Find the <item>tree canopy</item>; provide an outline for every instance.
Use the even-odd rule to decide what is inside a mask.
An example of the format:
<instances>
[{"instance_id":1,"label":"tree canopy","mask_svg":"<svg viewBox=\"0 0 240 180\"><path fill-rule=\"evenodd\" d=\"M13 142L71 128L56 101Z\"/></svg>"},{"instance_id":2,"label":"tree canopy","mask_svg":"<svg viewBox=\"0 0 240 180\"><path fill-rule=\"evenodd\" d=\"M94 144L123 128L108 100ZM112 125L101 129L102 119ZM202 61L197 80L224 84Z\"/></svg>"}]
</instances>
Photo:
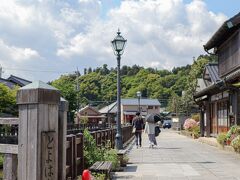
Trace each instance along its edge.
<instances>
[{"instance_id":1,"label":"tree canopy","mask_svg":"<svg viewBox=\"0 0 240 180\"><path fill-rule=\"evenodd\" d=\"M16 87L13 89L8 88L6 85L0 83L0 114L4 113L6 114L17 115L17 111L16 98L16 94L18 87Z\"/></svg>"},{"instance_id":2,"label":"tree canopy","mask_svg":"<svg viewBox=\"0 0 240 180\"><path fill-rule=\"evenodd\" d=\"M131 98L136 97L136 91L142 91L142 97L155 98L159 99L159 100L163 106L167 106L170 111L178 110L181 111L186 112L188 108L193 102L193 94L197 84L197 78L201 77L205 65L209 62L215 61L214 57L206 55L201 55L194 61L192 65L188 65L180 67L174 67L171 71L163 69L164 70L159 70L151 68L145 68L134 64L132 67L124 65L121 69L121 93L123 98ZM76 110L78 105L77 102L82 106L89 104L97 105L107 101L109 103L116 100L117 89L116 82L116 68L108 68L105 63L102 67L92 68L84 68L84 75L80 76L75 74L64 75L51 83L54 86L60 90L63 97L67 99L70 103L70 110ZM79 84L79 89L75 87ZM182 92L186 92L183 95ZM175 107L177 103L178 107Z\"/></svg>"}]
</instances>

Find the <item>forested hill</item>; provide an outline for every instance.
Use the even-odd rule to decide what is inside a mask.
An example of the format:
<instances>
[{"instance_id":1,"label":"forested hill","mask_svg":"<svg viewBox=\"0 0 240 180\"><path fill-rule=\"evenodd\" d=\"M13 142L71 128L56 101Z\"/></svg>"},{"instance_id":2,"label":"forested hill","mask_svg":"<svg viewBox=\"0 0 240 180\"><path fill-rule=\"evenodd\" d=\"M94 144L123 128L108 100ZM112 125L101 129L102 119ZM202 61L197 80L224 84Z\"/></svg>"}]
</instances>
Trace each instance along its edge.
<instances>
[{"instance_id":1,"label":"forested hill","mask_svg":"<svg viewBox=\"0 0 240 180\"><path fill-rule=\"evenodd\" d=\"M122 97L127 98L131 98L136 97L136 92L141 91L143 97L156 98L164 105L168 104L171 109L171 104L170 104L174 96L174 100L180 99L183 91L188 91L188 94L191 94L196 85L196 78L201 76L203 68L208 61L214 61L214 58L206 55L201 55L194 61L192 65L188 65L180 67L176 67L171 70L159 70L151 68L146 68L135 65L131 67L127 66L122 66L121 71L121 79ZM62 94L70 103L70 110L76 110L78 101L82 107L87 104L106 104L115 100L116 100L117 89L116 84L116 69L113 68L109 69L105 63L103 66L95 69L89 68L84 70L83 76L78 73L66 75L63 75L58 79L50 83L60 90ZM79 90L77 87L79 84ZM191 100L191 96L189 100Z\"/></svg>"}]
</instances>

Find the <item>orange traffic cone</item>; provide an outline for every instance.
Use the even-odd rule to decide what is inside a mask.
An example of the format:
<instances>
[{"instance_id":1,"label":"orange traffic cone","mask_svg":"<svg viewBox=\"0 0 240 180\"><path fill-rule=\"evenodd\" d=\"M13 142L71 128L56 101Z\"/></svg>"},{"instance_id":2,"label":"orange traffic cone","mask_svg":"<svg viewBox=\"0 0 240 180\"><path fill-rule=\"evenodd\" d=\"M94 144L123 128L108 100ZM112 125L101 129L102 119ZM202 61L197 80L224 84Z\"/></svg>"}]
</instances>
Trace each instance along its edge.
<instances>
[{"instance_id":1,"label":"orange traffic cone","mask_svg":"<svg viewBox=\"0 0 240 180\"><path fill-rule=\"evenodd\" d=\"M82 180L91 180L91 175L89 170L85 169L82 174Z\"/></svg>"}]
</instances>

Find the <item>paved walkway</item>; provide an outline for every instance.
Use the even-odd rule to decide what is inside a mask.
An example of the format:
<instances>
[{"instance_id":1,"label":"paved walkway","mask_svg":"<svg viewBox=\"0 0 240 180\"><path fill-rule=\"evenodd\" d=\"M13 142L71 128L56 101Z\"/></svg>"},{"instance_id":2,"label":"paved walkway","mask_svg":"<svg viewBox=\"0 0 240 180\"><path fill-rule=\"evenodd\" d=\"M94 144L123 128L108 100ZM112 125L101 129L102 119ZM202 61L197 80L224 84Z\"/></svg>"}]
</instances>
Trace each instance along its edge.
<instances>
[{"instance_id":1,"label":"paved walkway","mask_svg":"<svg viewBox=\"0 0 240 180\"><path fill-rule=\"evenodd\" d=\"M240 155L230 152L226 152L215 147L200 143L190 138L178 134L170 130L163 130L161 134L157 137L158 145L155 149L149 149L148 145L147 136L143 134L143 147L138 149L132 144L128 155L130 164L127 165L124 172L117 172L114 177L114 179L129 179L164 180L186 180L184 179L193 180L214 180L218 179L227 180L237 179L240 180Z\"/></svg>"}]
</instances>

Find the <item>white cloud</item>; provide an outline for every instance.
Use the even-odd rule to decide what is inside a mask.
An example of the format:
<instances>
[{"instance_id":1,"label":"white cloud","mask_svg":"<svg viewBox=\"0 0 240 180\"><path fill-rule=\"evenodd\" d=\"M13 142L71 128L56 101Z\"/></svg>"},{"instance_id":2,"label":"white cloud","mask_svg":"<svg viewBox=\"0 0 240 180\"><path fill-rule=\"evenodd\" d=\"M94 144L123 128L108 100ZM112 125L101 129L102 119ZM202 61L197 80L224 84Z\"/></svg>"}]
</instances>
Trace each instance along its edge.
<instances>
[{"instance_id":1,"label":"white cloud","mask_svg":"<svg viewBox=\"0 0 240 180\"><path fill-rule=\"evenodd\" d=\"M0 60L11 61L22 63L22 62L31 60L32 62L35 59L40 57L37 51L33 50L30 48L21 48L13 46L10 46L4 43L4 41L0 39Z\"/></svg>"},{"instance_id":2,"label":"white cloud","mask_svg":"<svg viewBox=\"0 0 240 180\"><path fill-rule=\"evenodd\" d=\"M109 47L109 42L114 35L114 31L119 27L123 30L123 35L128 39L128 43L126 47L126 52L123 59L123 64L138 64L146 66L154 66L160 68L166 68L170 69L174 66L184 65L191 62L193 56L197 56L203 52L202 46L209 38L212 34L221 24L227 18L222 14L215 14L209 11L208 10L206 4L200 0L195 0L189 4L184 4L182 0L171 0L165 1L122 1L120 8L113 9L109 12L109 16L108 20L95 22L89 26L89 30L85 33L81 33L72 38L64 47L59 49L57 55L71 58L72 56L85 57L91 54L92 59L99 60L104 59L106 63L114 64L106 57L111 57L112 52Z\"/></svg>"},{"instance_id":3,"label":"white cloud","mask_svg":"<svg viewBox=\"0 0 240 180\"><path fill-rule=\"evenodd\" d=\"M202 46L220 26L227 17L222 13L216 14L208 10L204 1L200 0L194 0L188 4L184 4L183 0L156 0L122 1L120 6L110 10L104 18L101 15L103 9L103 5L100 0L69 0L47 1L24 0L20 1L15 0L1 1L0 8L0 64L7 66L12 62L17 66L36 69L40 69L45 68L57 71L72 71L78 65L80 69L91 66L96 67L105 63L110 66L116 66L116 62L112 50L110 42L114 37L118 28L122 31L122 35L128 40L125 52L122 59L122 64L132 65L137 64L144 66L151 67L166 68L170 69L174 66L181 66L191 62L194 55L196 57L203 52ZM36 75L32 72L31 76L35 79L42 79L46 81L57 77L59 75ZM3 57L7 57L9 63L6 63Z\"/></svg>"}]
</instances>

